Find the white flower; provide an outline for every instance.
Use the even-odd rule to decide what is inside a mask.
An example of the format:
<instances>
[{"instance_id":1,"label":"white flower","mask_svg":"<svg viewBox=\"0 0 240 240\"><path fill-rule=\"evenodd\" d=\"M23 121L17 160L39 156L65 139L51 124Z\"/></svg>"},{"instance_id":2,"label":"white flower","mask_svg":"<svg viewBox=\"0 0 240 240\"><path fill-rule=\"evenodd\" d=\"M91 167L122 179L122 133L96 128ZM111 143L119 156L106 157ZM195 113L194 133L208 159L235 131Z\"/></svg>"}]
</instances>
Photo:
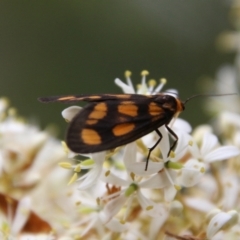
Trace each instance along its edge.
<instances>
[{"instance_id":1,"label":"white flower","mask_svg":"<svg viewBox=\"0 0 240 240\"><path fill-rule=\"evenodd\" d=\"M78 186L79 191L80 190L83 190L88 188L92 186L98 182L96 181L98 181L103 169L103 161L104 163L106 153L104 152L98 152L100 153L95 153L91 154L91 159L93 160L93 164L83 164L87 162L86 161L81 164L80 165L82 169L89 169L88 173L87 173L80 177L77 181L81 182L80 183Z\"/></svg>"},{"instance_id":2,"label":"white flower","mask_svg":"<svg viewBox=\"0 0 240 240\"><path fill-rule=\"evenodd\" d=\"M104 159L105 161L106 152L97 152L99 153L86 154L82 156L89 157L91 158L84 160L77 164L73 164L73 165L67 162L63 162L59 164L62 167L67 169L71 169L75 172L74 173L69 183L70 184L76 181L81 183L77 186L79 190L84 190L89 188L96 184L101 174L103 167ZM78 178L78 174L83 170L88 170L88 172Z\"/></svg>"},{"instance_id":3,"label":"white flower","mask_svg":"<svg viewBox=\"0 0 240 240\"><path fill-rule=\"evenodd\" d=\"M181 174L179 178L180 184L181 185L185 187L191 187L197 184L201 179L205 171L205 167L204 163L197 161L199 160L193 159L189 159L184 165L184 166L181 170Z\"/></svg>"},{"instance_id":4,"label":"white flower","mask_svg":"<svg viewBox=\"0 0 240 240\"><path fill-rule=\"evenodd\" d=\"M162 79L161 78L160 83L156 88L156 81L154 80L149 80L148 85L146 81L146 77L149 73L148 71L144 70L141 73L142 78L141 83L140 85L139 83L137 90L134 89L131 78L130 79L131 73L130 71L126 71L125 74L126 79L127 83L125 83L121 80L118 78L115 79L115 84L119 86L122 90L125 93L134 94L132 93L144 94L148 95L151 94L155 94L161 91L161 90L166 83L166 79ZM170 92L176 93L175 89Z\"/></svg>"},{"instance_id":5,"label":"white flower","mask_svg":"<svg viewBox=\"0 0 240 240\"><path fill-rule=\"evenodd\" d=\"M205 171L206 165L207 163L211 163L215 161L219 161L231 158L236 156L240 154L240 152L238 148L234 146L224 146L220 147L218 144L218 140L216 136L209 132L206 132L203 136L201 147L200 150L194 140L194 143L191 139L191 145L189 149L193 156L187 163L185 163L183 168L181 169L182 173L179 179L183 186L190 187L196 184L200 181L202 176Z\"/></svg>"},{"instance_id":6,"label":"white flower","mask_svg":"<svg viewBox=\"0 0 240 240\"><path fill-rule=\"evenodd\" d=\"M123 232L128 228L128 224L124 224L120 223L117 219L113 218L111 219L107 219L105 212L103 208L105 203L100 199L100 197L105 189L105 184L97 182L98 184L88 191L82 191L78 194L75 194L75 199L79 204L79 208L78 212L79 212L81 217L79 221L74 224L75 228L80 232L80 236L83 237L87 234L94 229L97 231L97 236L102 237L107 233L106 229L116 232Z\"/></svg>"},{"instance_id":7,"label":"white flower","mask_svg":"<svg viewBox=\"0 0 240 240\"><path fill-rule=\"evenodd\" d=\"M207 237L210 239L218 232L222 230L230 228L236 224L238 222L239 216L238 212L234 210L232 210L226 213L219 210L215 210L211 212L210 212L208 217L210 220L210 221L207 227Z\"/></svg>"},{"instance_id":8,"label":"white flower","mask_svg":"<svg viewBox=\"0 0 240 240\"><path fill-rule=\"evenodd\" d=\"M165 200L168 201L172 200L180 186L191 187L199 182L205 170L203 164L194 159L189 159L185 164L181 166L177 164L186 153L189 147L189 141L191 138L188 133L192 128L186 123L182 120L179 122L177 118L174 123L173 128L174 132L178 135L179 140L176 148L173 155L172 153L168 158L167 156L170 146L168 133L164 126L159 129L163 136L162 140L159 144L164 161L160 162L151 162L149 163L147 171L145 171L145 163L140 163L135 161L136 157L136 148L129 148L130 153L126 154L126 156L131 156L130 158L124 159L125 165L130 172L133 172L138 175L144 176L152 174L157 173L156 175L151 177L148 181L152 181L152 184L158 188L163 188L164 192ZM177 174L180 170L181 174Z\"/></svg>"},{"instance_id":9,"label":"white flower","mask_svg":"<svg viewBox=\"0 0 240 240\"><path fill-rule=\"evenodd\" d=\"M147 180L145 181L138 180L138 177L131 173L126 180L119 177L113 174L108 170L101 178L104 182L121 188L122 189L112 194L107 196L106 199L110 199L105 206L104 210L106 215L107 219L110 219L117 214L124 205L127 204L126 209L126 213L124 217L123 216L123 221L125 221L130 211L132 202L136 198L144 211L148 215L152 217L160 217L158 218L164 217L167 213L165 208L162 204L158 204L153 201L145 196L144 197L143 190L144 188L153 189L152 182Z\"/></svg>"},{"instance_id":10,"label":"white flower","mask_svg":"<svg viewBox=\"0 0 240 240\"><path fill-rule=\"evenodd\" d=\"M170 201L174 198L177 191L176 189L177 187L174 181L175 181L176 177L176 172L169 169L165 167L165 163L163 161L161 162L151 162L149 163L147 171L145 169L146 163L144 162L136 162L136 143L135 142L125 146L123 160L125 164L126 168L129 173L131 172L137 175L144 176L148 176L149 178L143 182L141 182L141 186L144 188L145 187L153 189L162 189L164 192L164 196L166 201ZM164 138L164 134L163 137L163 141L159 144L165 146L164 139L168 139L169 138Z\"/></svg>"},{"instance_id":11,"label":"white flower","mask_svg":"<svg viewBox=\"0 0 240 240\"><path fill-rule=\"evenodd\" d=\"M194 141L192 147L190 147L190 150L192 154L195 158L203 161L206 163L211 163L215 161L220 161L234 157L240 154L240 152L238 148L234 146L225 146L219 147L218 145L218 141L217 137L213 134L209 133L206 133L203 138L201 147L200 150Z\"/></svg>"}]
</instances>

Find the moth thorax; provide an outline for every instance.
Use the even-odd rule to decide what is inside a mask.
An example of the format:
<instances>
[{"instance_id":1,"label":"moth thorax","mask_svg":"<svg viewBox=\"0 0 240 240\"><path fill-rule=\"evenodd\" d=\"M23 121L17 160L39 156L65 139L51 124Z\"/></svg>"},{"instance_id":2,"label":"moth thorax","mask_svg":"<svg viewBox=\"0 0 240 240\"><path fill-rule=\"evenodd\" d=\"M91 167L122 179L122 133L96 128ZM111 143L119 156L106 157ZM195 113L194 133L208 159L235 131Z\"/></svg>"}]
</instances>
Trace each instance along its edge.
<instances>
[{"instance_id":1,"label":"moth thorax","mask_svg":"<svg viewBox=\"0 0 240 240\"><path fill-rule=\"evenodd\" d=\"M177 106L176 107L176 112L180 113L180 112L184 111L185 107L182 101L178 99L176 99Z\"/></svg>"}]
</instances>

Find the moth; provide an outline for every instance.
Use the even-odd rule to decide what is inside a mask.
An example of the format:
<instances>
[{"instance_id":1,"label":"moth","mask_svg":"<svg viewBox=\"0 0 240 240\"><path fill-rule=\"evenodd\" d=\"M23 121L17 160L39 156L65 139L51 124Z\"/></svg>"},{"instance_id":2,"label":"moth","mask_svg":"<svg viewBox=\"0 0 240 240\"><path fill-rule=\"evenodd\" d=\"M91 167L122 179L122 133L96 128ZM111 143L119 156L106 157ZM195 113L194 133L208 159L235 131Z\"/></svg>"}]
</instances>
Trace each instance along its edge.
<instances>
[{"instance_id":1,"label":"moth","mask_svg":"<svg viewBox=\"0 0 240 240\"><path fill-rule=\"evenodd\" d=\"M153 131L155 131L159 137L155 144L149 148L145 170L147 170L148 163L151 153L160 142L163 136L158 128L164 125L174 140L168 152L168 156L175 147L178 140L178 136L168 125L172 119L185 109L185 104L191 99L195 97L205 95L194 95L183 102L178 98L166 93L160 93L155 95L123 94L74 95L62 96L41 97L37 100L44 103L56 102L69 103L75 103L79 101L89 102L71 121L68 128L66 136L66 144L74 153L93 153L112 149L127 144L136 140ZM221 96L226 94L218 95L214 96Z\"/></svg>"}]
</instances>

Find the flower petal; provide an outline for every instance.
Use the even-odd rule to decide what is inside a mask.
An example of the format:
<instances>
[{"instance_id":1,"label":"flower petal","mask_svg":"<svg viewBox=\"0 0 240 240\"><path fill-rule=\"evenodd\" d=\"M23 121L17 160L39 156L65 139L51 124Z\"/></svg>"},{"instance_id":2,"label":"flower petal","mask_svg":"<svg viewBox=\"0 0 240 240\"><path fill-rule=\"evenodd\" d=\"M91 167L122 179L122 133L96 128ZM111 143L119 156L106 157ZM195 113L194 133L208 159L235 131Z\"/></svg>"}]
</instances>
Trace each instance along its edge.
<instances>
[{"instance_id":1,"label":"flower petal","mask_svg":"<svg viewBox=\"0 0 240 240\"><path fill-rule=\"evenodd\" d=\"M67 108L62 111L62 117L70 122L82 109L82 107L76 106L71 106Z\"/></svg>"},{"instance_id":2,"label":"flower petal","mask_svg":"<svg viewBox=\"0 0 240 240\"><path fill-rule=\"evenodd\" d=\"M200 181L203 174L199 171L197 171L193 169L182 169L181 181L181 185L185 187L191 187L195 185Z\"/></svg>"},{"instance_id":3,"label":"flower petal","mask_svg":"<svg viewBox=\"0 0 240 240\"><path fill-rule=\"evenodd\" d=\"M108 202L107 203L104 208L102 217L103 223L106 223L110 221L120 210L123 206L127 199L124 194L122 194L113 199Z\"/></svg>"},{"instance_id":4,"label":"flower petal","mask_svg":"<svg viewBox=\"0 0 240 240\"><path fill-rule=\"evenodd\" d=\"M93 159L95 163L102 166L103 162L105 161L106 151L101 151L103 152L93 153L91 154L91 158Z\"/></svg>"},{"instance_id":5,"label":"flower petal","mask_svg":"<svg viewBox=\"0 0 240 240\"><path fill-rule=\"evenodd\" d=\"M159 189L164 187L169 186L170 183L168 178L166 174L165 175L165 171L163 171L158 173L146 180L141 182L139 185L140 186L143 188Z\"/></svg>"},{"instance_id":6,"label":"flower petal","mask_svg":"<svg viewBox=\"0 0 240 240\"><path fill-rule=\"evenodd\" d=\"M141 192L142 191L138 191L137 194L137 196L139 203L144 211L145 211L145 213L152 217L164 217L166 212L166 210L163 206L163 205L155 203L155 202L145 197Z\"/></svg>"},{"instance_id":7,"label":"flower petal","mask_svg":"<svg viewBox=\"0 0 240 240\"><path fill-rule=\"evenodd\" d=\"M240 150L237 147L233 146L222 146L224 147L220 147L206 155L205 157L204 155L204 161L208 162L209 163L216 161L219 161L228 159L239 155L240 154Z\"/></svg>"},{"instance_id":8,"label":"flower petal","mask_svg":"<svg viewBox=\"0 0 240 240\"><path fill-rule=\"evenodd\" d=\"M167 131L165 126L163 126L159 128L159 132L160 131L162 135L162 139L159 144L159 145L164 162L167 161L167 157L170 147L169 139L169 135Z\"/></svg>"},{"instance_id":9,"label":"flower petal","mask_svg":"<svg viewBox=\"0 0 240 240\"><path fill-rule=\"evenodd\" d=\"M174 130L178 130L183 132L190 133L192 131L192 127L191 126L186 120L179 118L175 119L175 120L172 127L173 127ZM170 124L171 126L171 123Z\"/></svg>"},{"instance_id":10,"label":"flower petal","mask_svg":"<svg viewBox=\"0 0 240 240\"><path fill-rule=\"evenodd\" d=\"M203 139L201 148L200 152L201 150L201 155L203 156L207 154L213 149L217 146L218 140L216 136L214 134L207 132L206 134L205 132Z\"/></svg>"},{"instance_id":11,"label":"flower petal","mask_svg":"<svg viewBox=\"0 0 240 240\"><path fill-rule=\"evenodd\" d=\"M182 173L180 178L181 184L182 185L186 187L191 187L198 183L200 180L204 172L204 163L197 161L199 160L194 159L190 159L185 165L183 169L182 167Z\"/></svg>"},{"instance_id":12,"label":"flower petal","mask_svg":"<svg viewBox=\"0 0 240 240\"><path fill-rule=\"evenodd\" d=\"M30 214L31 200L29 197L26 197L21 200L20 201L16 210L16 212L12 226L11 225L13 235L19 234L21 230L27 221Z\"/></svg>"},{"instance_id":13,"label":"flower petal","mask_svg":"<svg viewBox=\"0 0 240 240\"><path fill-rule=\"evenodd\" d=\"M193 143L190 145L189 146L189 151L190 151L192 156L195 158L200 159L201 157L200 149L199 148L195 140L193 138L188 141Z\"/></svg>"},{"instance_id":14,"label":"flower petal","mask_svg":"<svg viewBox=\"0 0 240 240\"><path fill-rule=\"evenodd\" d=\"M177 191L175 187L173 186L175 185L168 185L170 186L166 186L164 189L164 197L165 201L169 202L173 201L174 197L175 198Z\"/></svg>"},{"instance_id":15,"label":"flower petal","mask_svg":"<svg viewBox=\"0 0 240 240\"><path fill-rule=\"evenodd\" d=\"M164 165L164 163L162 162L152 162L150 161L148 165L147 171L146 169L145 171L146 165L146 163L144 162L140 162L136 163L128 164L127 168L128 172L132 172L137 175L142 176L148 176L152 174L154 174L158 172L163 169Z\"/></svg>"},{"instance_id":16,"label":"flower petal","mask_svg":"<svg viewBox=\"0 0 240 240\"><path fill-rule=\"evenodd\" d=\"M137 162L136 161L136 157L137 149L136 142L132 142L132 143L127 144L124 149L123 160L126 167L127 169L129 164Z\"/></svg>"},{"instance_id":17,"label":"flower petal","mask_svg":"<svg viewBox=\"0 0 240 240\"><path fill-rule=\"evenodd\" d=\"M120 87L124 93L128 93L131 94L135 93L135 92L132 86L127 85L127 84L120 80L121 79L116 78L114 81L116 85Z\"/></svg>"},{"instance_id":18,"label":"flower petal","mask_svg":"<svg viewBox=\"0 0 240 240\"><path fill-rule=\"evenodd\" d=\"M179 160L186 154L187 150L189 150L189 141L191 140L191 136L189 134L185 133L182 131L176 130L175 132L177 135L179 139L176 147L174 151L175 155L172 159L170 155L170 160L175 162Z\"/></svg>"},{"instance_id":19,"label":"flower petal","mask_svg":"<svg viewBox=\"0 0 240 240\"><path fill-rule=\"evenodd\" d=\"M91 187L95 184L96 184L102 171L102 166L95 165L91 170L79 179L79 180L82 180L79 184L78 187L79 190L85 190ZM85 179L83 180L82 179Z\"/></svg>"},{"instance_id":20,"label":"flower petal","mask_svg":"<svg viewBox=\"0 0 240 240\"><path fill-rule=\"evenodd\" d=\"M237 174L235 174L232 172L225 172L225 174L221 174L223 182L224 190L224 196L223 200L222 205L224 209L230 209L235 207L236 206L239 199L239 180Z\"/></svg>"},{"instance_id":21,"label":"flower petal","mask_svg":"<svg viewBox=\"0 0 240 240\"><path fill-rule=\"evenodd\" d=\"M99 224L98 218L97 215L96 213L92 213L92 215L96 215L97 216L93 217L91 215L91 218L89 217L88 216L89 220L81 233L81 235L79 236L84 237L93 227L94 229L94 225Z\"/></svg>"},{"instance_id":22,"label":"flower petal","mask_svg":"<svg viewBox=\"0 0 240 240\"><path fill-rule=\"evenodd\" d=\"M118 186L129 186L129 182L119 177L114 174L113 174L109 171L104 171L106 172L102 172L101 176L101 180L107 183L112 184Z\"/></svg>"},{"instance_id":23,"label":"flower petal","mask_svg":"<svg viewBox=\"0 0 240 240\"><path fill-rule=\"evenodd\" d=\"M221 212L219 213L213 217L208 225L207 230L207 236L210 240L218 231L220 231L225 224L231 219L231 215L227 213L223 212Z\"/></svg>"},{"instance_id":24,"label":"flower petal","mask_svg":"<svg viewBox=\"0 0 240 240\"><path fill-rule=\"evenodd\" d=\"M112 231L113 232L121 232L125 231L130 227L128 223L125 223L125 224L118 222L120 221L114 218L106 224L106 227Z\"/></svg>"},{"instance_id":25,"label":"flower petal","mask_svg":"<svg viewBox=\"0 0 240 240\"><path fill-rule=\"evenodd\" d=\"M215 208L215 205L213 203L206 199L203 199L195 197L189 197L184 199L185 203L188 207L189 207L202 212L207 213L211 210Z\"/></svg>"}]
</instances>

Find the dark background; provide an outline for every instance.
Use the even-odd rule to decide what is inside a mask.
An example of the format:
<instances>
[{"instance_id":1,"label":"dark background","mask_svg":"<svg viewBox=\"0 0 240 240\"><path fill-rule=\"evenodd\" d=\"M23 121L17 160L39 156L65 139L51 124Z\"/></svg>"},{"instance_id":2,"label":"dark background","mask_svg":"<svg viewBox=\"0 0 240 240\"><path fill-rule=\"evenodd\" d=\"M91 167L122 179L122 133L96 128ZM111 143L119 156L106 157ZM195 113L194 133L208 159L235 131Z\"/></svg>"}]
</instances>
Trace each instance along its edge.
<instances>
[{"instance_id":1,"label":"dark background","mask_svg":"<svg viewBox=\"0 0 240 240\"><path fill-rule=\"evenodd\" d=\"M43 127L55 122L60 128L60 137L62 137L66 125L61 117L60 112L67 106L60 104L42 104L37 101L37 97L42 96L78 93L120 93L120 89L112 81L117 77L124 79L124 70L132 70L132 78L135 84L140 82L140 72L144 69L150 70L150 78L158 79L164 77L168 79L167 88L175 88L179 90L181 99L184 99L203 90L198 88L199 80L204 76L214 77L218 67L227 62L231 62L233 57L229 55L218 52L215 46L217 36L223 31L231 28L228 18L229 6L224 1L216 0L94 0L42 1L0 1L0 95L9 97L12 103L18 110L20 114L30 119L35 119ZM194 126L205 121L200 99L195 99L187 107L186 113L181 116L186 119Z\"/></svg>"}]
</instances>

